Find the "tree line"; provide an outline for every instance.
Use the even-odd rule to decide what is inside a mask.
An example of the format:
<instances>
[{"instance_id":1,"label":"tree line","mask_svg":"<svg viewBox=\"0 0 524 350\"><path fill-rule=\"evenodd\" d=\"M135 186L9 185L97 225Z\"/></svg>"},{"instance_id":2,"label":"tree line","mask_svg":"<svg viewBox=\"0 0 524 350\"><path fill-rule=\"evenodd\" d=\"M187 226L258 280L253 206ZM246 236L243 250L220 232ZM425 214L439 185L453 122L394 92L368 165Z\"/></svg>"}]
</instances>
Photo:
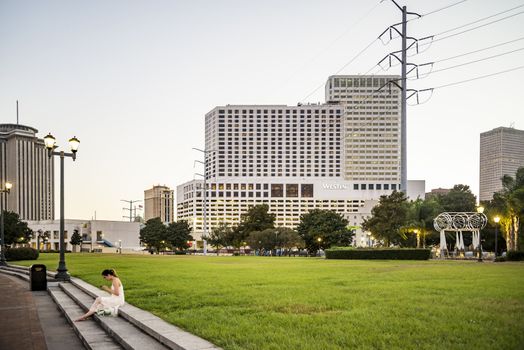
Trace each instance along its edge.
<instances>
[{"instance_id":1,"label":"tree line","mask_svg":"<svg viewBox=\"0 0 524 350\"><path fill-rule=\"evenodd\" d=\"M446 194L432 195L425 199L419 199L409 202L404 193L395 191L390 195L381 196L378 204L372 209L371 217L365 219L362 226L363 229L372 233L373 237L385 246L395 245L408 247L438 244L440 238L433 226L433 219L442 212L476 212L476 198L467 185L456 185ZM524 167L520 167L514 177L506 175L502 178L503 189L495 193L492 200L482 202L488 221L487 227L481 233L482 242L484 249L494 250L494 231L500 228L501 235L498 244L500 248L511 251L524 249L522 243L519 239L522 229L524 214ZM447 239L450 245L454 245L455 235L448 233ZM471 244L471 237L464 236L466 246ZM493 220L496 215L500 217L500 227Z\"/></svg>"}]
</instances>

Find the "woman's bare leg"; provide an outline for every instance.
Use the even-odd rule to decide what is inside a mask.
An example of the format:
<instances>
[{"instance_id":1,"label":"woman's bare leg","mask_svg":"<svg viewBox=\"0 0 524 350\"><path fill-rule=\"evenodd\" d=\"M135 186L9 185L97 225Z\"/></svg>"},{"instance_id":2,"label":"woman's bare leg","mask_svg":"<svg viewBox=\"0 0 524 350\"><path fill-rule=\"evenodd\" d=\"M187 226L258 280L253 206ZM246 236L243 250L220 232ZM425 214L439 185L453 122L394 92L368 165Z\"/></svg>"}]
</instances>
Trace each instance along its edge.
<instances>
[{"instance_id":1,"label":"woman's bare leg","mask_svg":"<svg viewBox=\"0 0 524 350\"><path fill-rule=\"evenodd\" d=\"M101 303L101 301L100 297L97 297L97 298L87 313L86 313L80 317L74 320L74 322L83 321L85 320L92 315L97 312L98 307Z\"/></svg>"}]
</instances>

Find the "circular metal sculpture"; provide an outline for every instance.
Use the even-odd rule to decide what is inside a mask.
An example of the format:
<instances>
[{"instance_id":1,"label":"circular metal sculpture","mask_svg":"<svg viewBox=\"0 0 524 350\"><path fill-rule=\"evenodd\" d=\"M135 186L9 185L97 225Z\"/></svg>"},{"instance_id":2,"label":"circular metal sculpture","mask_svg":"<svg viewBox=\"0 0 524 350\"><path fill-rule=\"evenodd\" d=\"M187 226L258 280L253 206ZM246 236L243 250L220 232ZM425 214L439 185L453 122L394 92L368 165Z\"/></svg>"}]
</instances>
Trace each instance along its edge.
<instances>
[{"instance_id":1,"label":"circular metal sculpture","mask_svg":"<svg viewBox=\"0 0 524 350\"><path fill-rule=\"evenodd\" d=\"M487 217L483 213L471 212L445 212L438 215L434 220L434 226L437 231L457 231L461 230L466 231L470 231L483 229L487 223Z\"/></svg>"},{"instance_id":2,"label":"circular metal sculpture","mask_svg":"<svg viewBox=\"0 0 524 350\"><path fill-rule=\"evenodd\" d=\"M472 241L473 247L477 249L480 244L480 230L486 226L487 222L487 217L483 213L473 212L445 212L438 215L434 220L434 228L440 232L440 254L442 258L447 251L445 231L451 231L456 232L456 243L455 248L460 251L465 249L462 231L468 231L472 232Z\"/></svg>"}]
</instances>

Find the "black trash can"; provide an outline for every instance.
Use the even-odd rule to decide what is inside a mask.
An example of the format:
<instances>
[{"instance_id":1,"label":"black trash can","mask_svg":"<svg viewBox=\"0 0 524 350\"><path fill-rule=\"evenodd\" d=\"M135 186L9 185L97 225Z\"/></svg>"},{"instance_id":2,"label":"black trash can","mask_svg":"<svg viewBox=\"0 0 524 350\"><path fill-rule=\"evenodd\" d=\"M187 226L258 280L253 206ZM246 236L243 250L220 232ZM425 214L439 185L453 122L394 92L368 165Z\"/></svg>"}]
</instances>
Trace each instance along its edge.
<instances>
[{"instance_id":1,"label":"black trash can","mask_svg":"<svg viewBox=\"0 0 524 350\"><path fill-rule=\"evenodd\" d=\"M35 264L31 265L29 277L30 277L30 287L31 291L47 291L47 281L46 266L42 264Z\"/></svg>"}]
</instances>

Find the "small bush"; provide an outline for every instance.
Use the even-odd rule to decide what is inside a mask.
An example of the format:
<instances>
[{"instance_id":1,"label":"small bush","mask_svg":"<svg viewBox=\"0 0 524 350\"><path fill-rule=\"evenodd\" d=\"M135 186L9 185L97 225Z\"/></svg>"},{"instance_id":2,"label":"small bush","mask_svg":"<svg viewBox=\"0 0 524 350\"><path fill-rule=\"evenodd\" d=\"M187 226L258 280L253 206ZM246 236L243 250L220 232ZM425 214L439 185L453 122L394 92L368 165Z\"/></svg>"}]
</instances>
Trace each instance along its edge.
<instances>
[{"instance_id":1,"label":"small bush","mask_svg":"<svg viewBox=\"0 0 524 350\"><path fill-rule=\"evenodd\" d=\"M504 262L506 261L506 257L500 256L499 256L495 258L495 262Z\"/></svg>"},{"instance_id":2,"label":"small bush","mask_svg":"<svg viewBox=\"0 0 524 350\"><path fill-rule=\"evenodd\" d=\"M327 249L325 252L327 259L369 259L392 260L426 260L430 259L431 249L411 249L407 248L401 249L389 249L385 248L369 249L339 249Z\"/></svg>"},{"instance_id":3,"label":"small bush","mask_svg":"<svg viewBox=\"0 0 524 350\"><path fill-rule=\"evenodd\" d=\"M509 261L524 261L524 251L509 251L508 253L507 251L506 260Z\"/></svg>"},{"instance_id":4,"label":"small bush","mask_svg":"<svg viewBox=\"0 0 524 350\"><path fill-rule=\"evenodd\" d=\"M11 248L6 250L6 259L7 261L30 260L37 260L39 255L38 251L35 249L27 247L21 247L19 248Z\"/></svg>"},{"instance_id":5,"label":"small bush","mask_svg":"<svg viewBox=\"0 0 524 350\"><path fill-rule=\"evenodd\" d=\"M174 254L177 255L187 255L187 251L175 251Z\"/></svg>"}]
</instances>

